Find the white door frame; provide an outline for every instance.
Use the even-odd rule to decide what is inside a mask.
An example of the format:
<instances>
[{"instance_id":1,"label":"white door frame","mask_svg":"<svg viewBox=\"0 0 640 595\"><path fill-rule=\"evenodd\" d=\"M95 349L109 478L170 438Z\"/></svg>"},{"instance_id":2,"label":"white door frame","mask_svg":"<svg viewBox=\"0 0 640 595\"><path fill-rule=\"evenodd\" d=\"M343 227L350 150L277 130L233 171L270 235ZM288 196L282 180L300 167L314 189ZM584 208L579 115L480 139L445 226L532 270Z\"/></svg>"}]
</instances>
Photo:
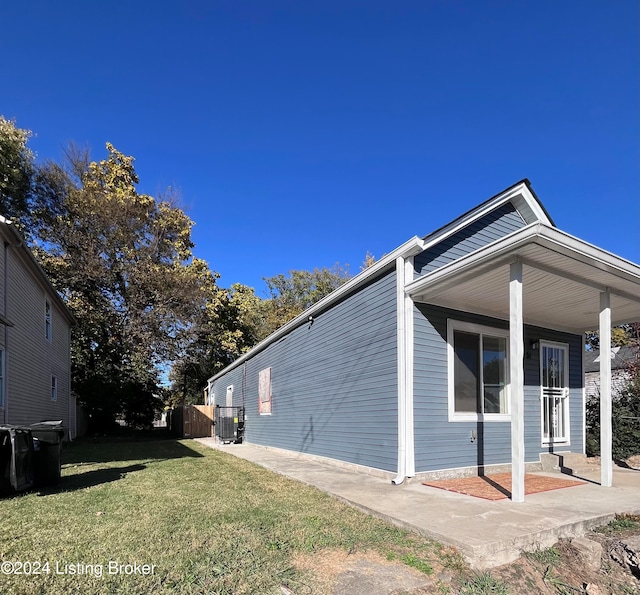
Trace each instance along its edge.
<instances>
[{"instance_id":1,"label":"white door frame","mask_svg":"<svg viewBox=\"0 0 640 595\"><path fill-rule=\"evenodd\" d=\"M542 446L550 446L559 445L566 446L570 445L569 380L569 344L545 340L539 340L540 391L541 427L541 438ZM559 386L553 387L545 386L543 375L543 355L546 349L558 349L563 353L564 363L563 370L561 371L562 377L558 379ZM554 415L549 411L552 415L551 420L546 419L545 399L549 400L549 407L561 407ZM559 436L552 435L552 426L561 429L563 435ZM549 431L545 434L545 425L548 421Z\"/></svg>"}]
</instances>

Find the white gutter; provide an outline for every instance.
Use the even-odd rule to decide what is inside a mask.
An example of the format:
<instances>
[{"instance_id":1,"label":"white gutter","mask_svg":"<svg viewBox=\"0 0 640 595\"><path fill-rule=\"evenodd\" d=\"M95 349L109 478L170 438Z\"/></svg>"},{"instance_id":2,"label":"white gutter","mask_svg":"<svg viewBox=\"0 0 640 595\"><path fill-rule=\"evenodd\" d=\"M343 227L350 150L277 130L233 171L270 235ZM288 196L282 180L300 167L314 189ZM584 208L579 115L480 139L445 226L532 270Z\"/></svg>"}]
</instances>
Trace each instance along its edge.
<instances>
[{"instance_id":1,"label":"white gutter","mask_svg":"<svg viewBox=\"0 0 640 595\"><path fill-rule=\"evenodd\" d=\"M211 383L249 359L299 326L308 322L309 318L324 310L361 286L365 284L383 270L393 264L399 256L404 257L415 255L423 250L423 240L415 236L378 261L314 304L299 315L278 329L243 355L238 358L231 364L207 380Z\"/></svg>"}]
</instances>

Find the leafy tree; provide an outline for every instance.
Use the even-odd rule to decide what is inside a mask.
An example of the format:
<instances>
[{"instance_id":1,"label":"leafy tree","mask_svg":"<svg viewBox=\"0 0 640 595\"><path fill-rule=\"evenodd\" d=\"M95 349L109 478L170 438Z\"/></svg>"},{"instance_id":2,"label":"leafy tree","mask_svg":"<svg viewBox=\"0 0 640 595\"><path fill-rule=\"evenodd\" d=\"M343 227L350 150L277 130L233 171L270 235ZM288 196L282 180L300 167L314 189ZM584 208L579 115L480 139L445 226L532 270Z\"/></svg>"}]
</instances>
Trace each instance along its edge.
<instances>
[{"instance_id":1,"label":"leafy tree","mask_svg":"<svg viewBox=\"0 0 640 595\"><path fill-rule=\"evenodd\" d=\"M0 115L0 215L12 220L20 229L24 233L27 229L24 219L29 211L30 201L35 170L33 153L27 146L28 141L32 134L29 130L17 128L15 122Z\"/></svg>"},{"instance_id":2,"label":"leafy tree","mask_svg":"<svg viewBox=\"0 0 640 595\"><path fill-rule=\"evenodd\" d=\"M256 315L259 310L259 299L252 288L235 283L229 291L215 288L205 306L196 317L191 332L192 339L181 356L172 368L169 377L171 381L171 404L202 404L203 390L209 378L232 362L256 343L256 330L260 324Z\"/></svg>"},{"instance_id":3,"label":"leafy tree","mask_svg":"<svg viewBox=\"0 0 640 595\"><path fill-rule=\"evenodd\" d=\"M351 278L348 269L337 263L331 268L317 268L312 271L298 270L290 270L288 276L281 274L265 279L270 297L259 306L261 311L258 317L261 321L257 339L261 340L300 314L305 310L342 285Z\"/></svg>"},{"instance_id":4,"label":"leafy tree","mask_svg":"<svg viewBox=\"0 0 640 595\"><path fill-rule=\"evenodd\" d=\"M376 260L373 254L372 254L368 251L367 250L365 257L365 258L360 268L361 272L369 268L375 264Z\"/></svg>"},{"instance_id":5,"label":"leafy tree","mask_svg":"<svg viewBox=\"0 0 640 595\"><path fill-rule=\"evenodd\" d=\"M161 403L158 398L160 370L181 355L192 340L194 318L205 309L216 290L216 277L205 262L193 257L190 232L193 222L175 205L175 196L169 195L158 200L137 191L138 178L132 160L107 143L108 158L98 162L90 161L87 153L71 148L67 153L65 167L49 162L37 175L37 196L33 220L34 250L46 272L76 317L78 324L73 330L72 353L72 371L75 393L89 410L94 424L102 429L112 423L116 417L124 417L131 425L146 425Z\"/></svg>"},{"instance_id":6,"label":"leafy tree","mask_svg":"<svg viewBox=\"0 0 640 595\"><path fill-rule=\"evenodd\" d=\"M627 346L633 344L633 326L630 324L624 324L611 328L611 338L612 346ZM589 349L599 349L600 343L599 331L588 331L585 335L585 346Z\"/></svg>"}]
</instances>

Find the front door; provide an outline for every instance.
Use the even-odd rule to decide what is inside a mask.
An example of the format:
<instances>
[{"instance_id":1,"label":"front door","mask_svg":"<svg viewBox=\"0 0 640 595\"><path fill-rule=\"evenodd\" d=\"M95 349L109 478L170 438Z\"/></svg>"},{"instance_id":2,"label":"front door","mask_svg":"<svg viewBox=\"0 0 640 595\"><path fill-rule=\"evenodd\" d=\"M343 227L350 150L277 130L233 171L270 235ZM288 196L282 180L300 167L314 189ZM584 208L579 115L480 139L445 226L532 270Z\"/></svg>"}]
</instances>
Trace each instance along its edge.
<instances>
[{"instance_id":1,"label":"front door","mask_svg":"<svg viewBox=\"0 0 640 595\"><path fill-rule=\"evenodd\" d=\"M569 444L569 377L568 348L567 344L540 341L541 404L542 416L542 445Z\"/></svg>"}]
</instances>

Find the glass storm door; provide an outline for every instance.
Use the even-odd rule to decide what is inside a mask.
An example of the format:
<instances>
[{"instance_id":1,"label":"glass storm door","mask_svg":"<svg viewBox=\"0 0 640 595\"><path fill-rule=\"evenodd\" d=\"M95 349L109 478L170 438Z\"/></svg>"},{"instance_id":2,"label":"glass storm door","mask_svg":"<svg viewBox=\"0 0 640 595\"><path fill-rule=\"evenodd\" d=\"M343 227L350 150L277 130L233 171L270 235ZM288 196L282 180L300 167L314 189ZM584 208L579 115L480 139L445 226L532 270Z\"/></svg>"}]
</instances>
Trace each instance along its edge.
<instances>
[{"instance_id":1,"label":"glass storm door","mask_svg":"<svg viewBox=\"0 0 640 595\"><path fill-rule=\"evenodd\" d=\"M564 344L547 343L540 341L540 352L542 412L542 442L546 445L568 443L569 439L569 393L568 346Z\"/></svg>"}]
</instances>

